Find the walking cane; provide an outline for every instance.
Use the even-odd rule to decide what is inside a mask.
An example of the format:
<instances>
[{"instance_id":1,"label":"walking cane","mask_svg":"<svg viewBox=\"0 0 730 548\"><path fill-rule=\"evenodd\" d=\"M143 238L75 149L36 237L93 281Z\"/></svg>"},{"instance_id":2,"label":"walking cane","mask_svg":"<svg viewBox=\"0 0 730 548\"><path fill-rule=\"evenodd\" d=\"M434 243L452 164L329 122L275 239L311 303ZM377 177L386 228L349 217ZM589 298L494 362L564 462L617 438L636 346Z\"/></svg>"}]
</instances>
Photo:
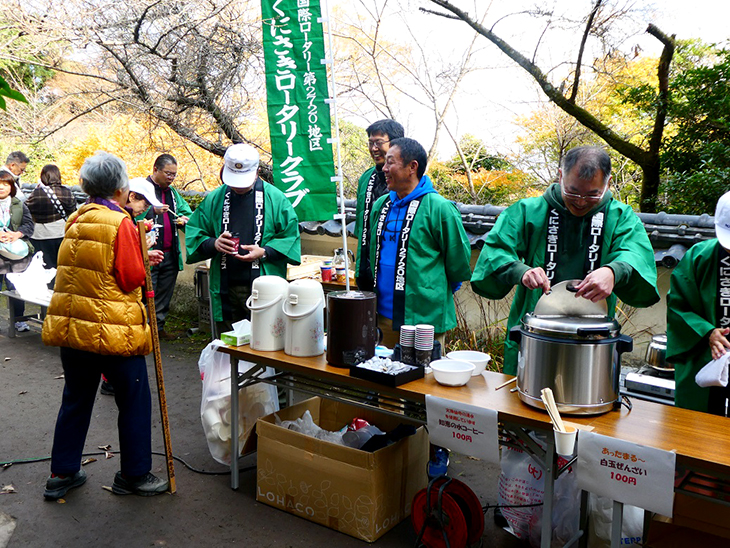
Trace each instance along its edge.
<instances>
[{"instance_id":1,"label":"walking cane","mask_svg":"<svg viewBox=\"0 0 730 548\"><path fill-rule=\"evenodd\" d=\"M159 337L157 327L154 294L151 277L144 221L138 221L137 223L145 269L147 301L149 313L149 320L152 337L158 395L162 426L163 430L165 453L169 486L169 492L173 495L176 491L176 487L173 456L171 444L169 421L164 383Z\"/></svg>"}]
</instances>

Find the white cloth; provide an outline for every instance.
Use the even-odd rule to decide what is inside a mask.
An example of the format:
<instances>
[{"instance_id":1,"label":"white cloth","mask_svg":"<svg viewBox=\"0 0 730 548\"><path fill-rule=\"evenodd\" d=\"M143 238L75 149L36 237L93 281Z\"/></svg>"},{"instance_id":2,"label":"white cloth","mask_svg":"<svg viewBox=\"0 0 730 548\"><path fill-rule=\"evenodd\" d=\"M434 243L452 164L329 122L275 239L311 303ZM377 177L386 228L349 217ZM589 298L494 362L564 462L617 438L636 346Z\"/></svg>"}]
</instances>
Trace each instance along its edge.
<instances>
[{"instance_id":1,"label":"white cloth","mask_svg":"<svg viewBox=\"0 0 730 548\"><path fill-rule=\"evenodd\" d=\"M701 387L705 388L715 386L726 387L728 384L728 363L730 360L730 353L726 353L717 360L713 360L708 363L696 374L695 379L696 383Z\"/></svg>"},{"instance_id":2,"label":"white cloth","mask_svg":"<svg viewBox=\"0 0 730 548\"><path fill-rule=\"evenodd\" d=\"M0 229L10 230L10 217L11 219L10 211L11 199L13 199L9 196L0 201Z\"/></svg>"},{"instance_id":3,"label":"white cloth","mask_svg":"<svg viewBox=\"0 0 730 548\"><path fill-rule=\"evenodd\" d=\"M38 223L35 224L32 239L39 240L55 239L64 237L66 220L60 218L59 220L44 224Z\"/></svg>"}]
</instances>

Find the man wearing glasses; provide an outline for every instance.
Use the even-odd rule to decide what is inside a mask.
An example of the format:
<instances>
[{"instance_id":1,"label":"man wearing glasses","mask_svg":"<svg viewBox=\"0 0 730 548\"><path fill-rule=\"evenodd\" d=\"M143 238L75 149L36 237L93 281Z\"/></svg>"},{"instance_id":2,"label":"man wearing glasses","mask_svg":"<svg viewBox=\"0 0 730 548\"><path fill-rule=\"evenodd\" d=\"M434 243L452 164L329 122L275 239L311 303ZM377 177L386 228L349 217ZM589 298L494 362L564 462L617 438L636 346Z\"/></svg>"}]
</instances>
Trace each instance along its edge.
<instances>
[{"instance_id":1,"label":"man wearing glasses","mask_svg":"<svg viewBox=\"0 0 730 548\"><path fill-rule=\"evenodd\" d=\"M383 119L370 125L366 130L368 137L368 149L375 165L363 173L358 183L355 234L358 242L355 273L357 286L360 290L369 291L374 290L374 281L372 277L369 254L371 237L370 214L376 200L387 193L387 187L382 169L385 163L385 157L390 145L390 141L404 137L404 130L401 124L391 119Z\"/></svg>"},{"instance_id":2,"label":"man wearing glasses","mask_svg":"<svg viewBox=\"0 0 730 548\"><path fill-rule=\"evenodd\" d=\"M171 154L161 154L155 161L152 174L146 179L154 185L156 198L164 205L159 208L151 208L145 213L145 218L152 219L159 225L156 244L152 247L163 251L164 259L159 265L152 267L151 274L155 297L155 305L159 337L163 340L172 340L176 337L165 330L165 322L170 306L178 274L184 268L177 228L185 226L192 211L186 201L175 188L171 186L177 175L178 168L176 160Z\"/></svg>"},{"instance_id":3,"label":"man wearing glasses","mask_svg":"<svg viewBox=\"0 0 730 548\"><path fill-rule=\"evenodd\" d=\"M541 295L549 291L552 285L565 280L580 279L576 295L594 301L608 299L609 314L614 314L617 297L631 306L646 307L660 301L656 287L657 275L653 251L647 233L638 217L629 206L613 199L609 187L611 179L611 161L604 149L597 147L575 147L567 153L559 170L559 183L550 185L541 197L523 199L503 211L487 237L471 280L472 287L481 296L492 299L503 299L513 287L517 286L508 321L508 329L519 323L525 314L532 311ZM504 373L516 374L518 345L506 339L504 354Z\"/></svg>"},{"instance_id":4,"label":"man wearing glasses","mask_svg":"<svg viewBox=\"0 0 730 548\"><path fill-rule=\"evenodd\" d=\"M6 171L12 175L17 191L16 195L18 199L24 202L26 198L25 194L21 191L21 177L25 171L29 162L29 158L21 151L14 151L8 155L5 165L0 166L0 171Z\"/></svg>"}]
</instances>

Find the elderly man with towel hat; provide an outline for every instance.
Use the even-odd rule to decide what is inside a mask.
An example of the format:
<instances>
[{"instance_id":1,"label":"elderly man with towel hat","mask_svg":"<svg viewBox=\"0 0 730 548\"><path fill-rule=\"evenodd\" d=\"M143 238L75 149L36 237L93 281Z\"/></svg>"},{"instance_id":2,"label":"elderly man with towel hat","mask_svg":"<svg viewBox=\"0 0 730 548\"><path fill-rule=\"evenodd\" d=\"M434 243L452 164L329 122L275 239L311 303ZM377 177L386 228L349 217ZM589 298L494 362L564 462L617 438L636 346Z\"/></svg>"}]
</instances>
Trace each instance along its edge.
<instances>
[{"instance_id":1,"label":"elderly man with towel hat","mask_svg":"<svg viewBox=\"0 0 730 548\"><path fill-rule=\"evenodd\" d=\"M680 407L727 416L726 406L730 391L727 386L722 386L719 375L715 382L700 382L705 386L700 386L696 380L697 373L709 362L728 356L730 328L730 191L719 198L714 216L716 238L697 243L689 249L671 275L670 288L667 298L667 360L674 364L676 385L675 404Z\"/></svg>"},{"instance_id":2,"label":"elderly man with towel hat","mask_svg":"<svg viewBox=\"0 0 730 548\"><path fill-rule=\"evenodd\" d=\"M245 303L250 294L252 281L260 275L286 276L287 263L299 264L301 260L300 237L297 217L289 201L281 191L259 178L259 152L248 144L234 144L226 150L220 176L224 184L209 194L195 211L188 222L186 234L187 263L191 264L211 258L209 286L217 335L231 329L232 324L250 316Z\"/></svg>"}]
</instances>

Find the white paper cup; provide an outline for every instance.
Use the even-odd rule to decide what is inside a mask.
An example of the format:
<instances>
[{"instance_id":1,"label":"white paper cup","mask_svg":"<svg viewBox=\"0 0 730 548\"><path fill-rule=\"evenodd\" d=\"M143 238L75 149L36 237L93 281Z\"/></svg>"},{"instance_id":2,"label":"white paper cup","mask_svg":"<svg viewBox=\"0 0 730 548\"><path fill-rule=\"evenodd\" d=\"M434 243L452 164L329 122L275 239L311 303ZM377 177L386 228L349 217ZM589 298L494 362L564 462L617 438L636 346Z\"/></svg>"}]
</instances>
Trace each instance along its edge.
<instances>
[{"instance_id":1,"label":"white paper cup","mask_svg":"<svg viewBox=\"0 0 730 548\"><path fill-rule=\"evenodd\" d=\"M556 449L556 454L563 456L570 456L573 454L577 435L577 430L574 426L565 425L567 432L562 432L555 429L554 430Z\"/></svg>"},{"instance_id":2,"label":"white paper cup","mask_svg":"<svg viewBox=\"0 0 730 548\"><path fill-rule=\"evenodd\" d=\"M221 415L217 408L211 407L207 407L204 412L202 418L204 424L209 428L213 426L221 423Z\"/></svg>"}]
</instances>

